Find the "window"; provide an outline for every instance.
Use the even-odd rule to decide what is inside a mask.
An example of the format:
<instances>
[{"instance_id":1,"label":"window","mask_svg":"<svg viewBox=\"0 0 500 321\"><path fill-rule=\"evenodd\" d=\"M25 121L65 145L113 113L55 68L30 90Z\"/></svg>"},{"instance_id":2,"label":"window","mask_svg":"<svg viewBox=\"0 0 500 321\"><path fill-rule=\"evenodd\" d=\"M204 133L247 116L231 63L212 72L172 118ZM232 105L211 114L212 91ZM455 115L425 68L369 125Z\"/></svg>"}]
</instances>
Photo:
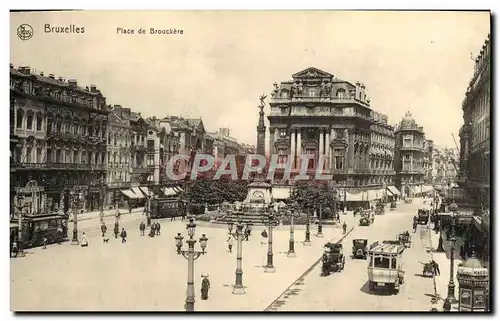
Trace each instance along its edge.
<instances>
[{"instance_id":1,"label":"window","mask_svg":"<svg viewBox=\"0 0 500 321\"><path fill-rule=\"evenodd\" d=\"M287 150L285 149L278 149L278 164L285 164L287 162L288 154Z\"/></svg>"},{"instance_id":2,"label":"window","mask_svg":"<svg viewBox=\"0 0 500 321\"><path fill-rule=\"evenodd\" d=\"M42 164L42 148L40 147L39 146L36 150L36 163L40 164L41 162Z\"/></svg>"},{"instance_id":3,"label":"window","mask_svg":"<svg viewBox=\"0 0 500 321\"><path fill-rule=\"evenodd\" d=\"M114 140L113 145L116 146L117 144L117 136L115 132L113 135L113 142Z\"/></svg>"},{"instance_id":4,"label":"window","mask_svg":"<svg viewBox=\"0 0 500 321\"><path fill-rule=\"evenodd\" d=\"M345 138L344 135L345 132L344 129L335 129L335 133L336 139L343 139Z\"/></svg>"},{"instance_id":5,"label":"window","mask_svg":"<svg viewBox=\"0 0 500 321\"><path fill-rule=\"evenodd\" d=\"M312 155L313 158L312 158L308 160L308 164L307 168L310 169L314 169L315 167L315 161L316 149L306 149L306 154L308 155Z\"/></svg>"},{"instance_id":6,"label":"window","mask_svg":"<svg viewBox=\"0 0 500 321\"><path fill-rule=\"evenodd\" d=\"M25 162L27 163L31 163L32 161L32 147L27 147L26 152L26 157Z\"/></svg>"},{"instance_id":7,"label":"window","mask_svg":"<svg viewBox=\"0 0 500 321\"><path fill-rule=\"evenodd\" d=\"M56 128L56 132L60 133L61 131L62 124L61 123L61 119L58 119L57 122Z\"/></svg>"},{"instance_id":8,"label":"window","mask_svg":"<svg viewBox=\"0 0 500 321\"><path fill-rule=\"evenodd\" d=\"M78 163L78 151L74 151L73 154L73 163Z\"/></svg>"},{"instance_id":9,"label":"window","mask_svg":"<svg viewBox=\"0 0 500 321\"><path fill-rule=\"evenodd\" d=\"M37 131L41 131L42 129L42 117L40 113L37 113L36 120L36 129Z\"/></svg>"},{"instance_id":10,"label":"window","mask_svg":"<svg viewBox=\"0 0 500 321\"><path fill-rule=\"evenodd\" d=\"M154 166L154 155L147 155L147 165L150 166Z\"/></svg>"},{"instance_id":11,"label":"window","mask_svg":"<svg viewBox=\"0 0 500 321\"><path fill-rule=\"evenodd\" d=\"M380 256L376 256L374 259L373 264L374 262L373 267L376 268L389 268L390 259L387 257Z\"/></svg>"},{"instance_id":12,"label":"window","mask_svg":"<svg viewBox=\"0 0 500 321\"><path fill-rule=\"evenodd\" d=\"M22 128L23 118L23 111L20 109L18 109L16 113L16 118L17 116L16 123L16 128L20 129Z\"/></svg>"},{"instance_id":13,"label":"window","mask_svg":"<svg viewBox=\"0 0 500 321\"><path fill-rule=\"evenodd\" d=\"M73 135L78 135L79 128L79 124L78 123L74 123L73 126Z\"/></svg>"},{"instance_id":14,"label":"window","mask_svg":"<svg viewBox=\"0 0 500 321\"><path fill-rule=\"evenodd\" d=\"M155 146L153 145L155 145L153 140L149 140L148 138L147 143L147 148L151 150L154 149Z\"/></svg>"},{"instance_id":15,"label":"window","mask_svg":"<svg viewBox=\"0 0 500 321\"><path fill-rule=\"evenodd\" d=\"M309 88L308 93L308 97L317 97L317 89L315 88Z\"/></svg>"},{"instance_id":16,"label":"window","mask_svg":"<svg viewBox=\"0 0 500 321\"><path fill-rule=\"evenodd\" d=\"M279 136L282 137L286 137L287 135L287 129L279 129Z\"/></svg>"},{"instance_id":17,"label":"window","mask_svg":"<svg viewBox=\"0 0 500 321\"><path fill-rule=\"evenodd\" d=\"M52 158L52 151L51 149L47 149L46 154L46 162L48 163L52 163L53 159Z\"/></svg>"},{"instance_id":18,"label":"window","mask_svg":"<svg viewBox=\"0 0 500 321\"><path fill-rule=\"evenodd\" d=\"M289 94L290 93L286 90L282 90L281 93L281 98L288 98Z\"/></svg>"},{"instance_id":19,"label":"window","mask_svg":"<svg viewBox=\"0 0 500 321\"><path fill-rule=\"evenodd\" d=\"M343 151L337 150L335 150L334 153L334 157L335 165L334 165L336 170L341 170L343 169L344 155Z\"/></svg>"},{"instance_id":20,"label":"window","mask_svg":"<svg viewBox=\"0 0 500 321\"><path fill-rule=\"evenodd\" d=\"M70 163L71 161L71 155L69 150L66 150L65 153L65 157L64 162L66 163Z\"/></svg>"},{"instance_id":21,"label":"window","mask_svg":"<svg viewBox=\"0 0 500 321\"><path fill-rule=\"evenodd\" d=\"M86 151L83 151L82 154L81 158L81 162L82 164L86 164L87 162L87 155Z\"/></svg>"},{"instance_id":22,"label":"window","mask_svg":"<svg viewBox=\"0 0 500 321\"><path fill-rule=\"evenodd\" d=\"M342 99L343 99L345 94L345 90L343 89L338 89L336 94L337 98Z\"/></svg>"}]
</instances>

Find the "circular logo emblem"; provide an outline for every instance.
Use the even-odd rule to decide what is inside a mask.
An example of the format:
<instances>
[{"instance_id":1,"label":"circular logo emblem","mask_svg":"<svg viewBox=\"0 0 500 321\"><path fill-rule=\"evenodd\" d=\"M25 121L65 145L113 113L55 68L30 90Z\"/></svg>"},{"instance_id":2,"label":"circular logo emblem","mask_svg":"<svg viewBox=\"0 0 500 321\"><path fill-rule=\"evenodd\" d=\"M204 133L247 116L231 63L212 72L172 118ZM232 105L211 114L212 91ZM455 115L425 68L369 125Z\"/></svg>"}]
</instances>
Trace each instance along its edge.
<instances>
[{"instance_id":1,"label":"circular logo emblem","mask_svg":"<svg viewBox=\"0 0 500 321\"><path fill-rule=\"evenodd\" d=\"M32 27L28 24L21 24L17 29L17 33L18 37L22 40L27 40L31 39L33 35L33 31Z\"/></svg>"}]
</instances>

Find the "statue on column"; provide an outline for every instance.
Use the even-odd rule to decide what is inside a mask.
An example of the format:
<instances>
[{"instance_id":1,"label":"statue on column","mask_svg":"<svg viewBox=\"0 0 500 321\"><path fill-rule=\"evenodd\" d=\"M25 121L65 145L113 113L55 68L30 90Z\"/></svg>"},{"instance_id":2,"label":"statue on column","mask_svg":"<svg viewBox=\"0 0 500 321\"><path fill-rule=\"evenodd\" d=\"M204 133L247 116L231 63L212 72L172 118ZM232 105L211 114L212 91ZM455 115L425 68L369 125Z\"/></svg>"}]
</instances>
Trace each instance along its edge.
<instances>
[{"instance_id":1,"label":"statue on column","mask_svg":"<svg viewBox=\"0 0 500 321\"><path fill-rule=\"evenodd\" d=\"M263 94L259 97L260 103L261 104L257 107L259 108L262 113L263 111L264 106L265 108L265 101L264 101L267 97L268 96Z\"/></svg>"}]
</instances>

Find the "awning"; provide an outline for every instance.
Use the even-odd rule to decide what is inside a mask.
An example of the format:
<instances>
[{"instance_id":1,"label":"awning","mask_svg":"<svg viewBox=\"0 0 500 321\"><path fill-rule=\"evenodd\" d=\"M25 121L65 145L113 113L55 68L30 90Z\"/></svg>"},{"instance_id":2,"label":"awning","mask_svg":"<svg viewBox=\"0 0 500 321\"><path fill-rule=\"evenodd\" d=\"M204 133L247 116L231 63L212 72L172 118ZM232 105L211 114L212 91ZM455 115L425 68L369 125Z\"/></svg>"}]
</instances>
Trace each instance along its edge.
<instances>
[{"instance_id":1,"label":"awning","mask_svg":"<svg viewBox=\"0 0 500 321\"><path fill-rule=\"evenodd\" d=\"M273 187L272 190L272 196L274 200L281 200L290 198L290 194L291 194L290 188L284 187Z\"/></svg>"},{"instance_id":2,"label":"awning","mask_svg":"<svg viewBox=\"0 0 500 321\"><path fill-rule=\"evenodd\" d=\"M408 186L410 196L411 195L415 195L416 193L416 191L415 186Z\"/></svg>"},{"instance_id":3,"label":"awning","mask_svg":"<svg viewBox=\"0 0 500 321\"><path fill-rule=\"evenodd\" d=\"M390 193L391 192L394 195L399 195L401 194L399 190L394 186L387 186L387 191L388 189Z\"/></svg>"},{"instance_id":4,"label":"awning","mask_svg":"<svg viewBox=\"0 0 500 321\"><path fill-rule=\"evenodd\" d=\"M383 198L384 193L383 195L384 190L382 189L373 189L375 190L371 190L367 191L368 194L366 200L369 201L375 200Z\"/></svg>"},{"instance_id":5,"label":"awning","mask_svg":"<svg viewBox=\"0 0 500 321\"><path fill-rule=\"evenodd\" d=\"M138 196L135 198L145 198L144 194L141 191L139 187L134 187L132 189L133 193L134 193Z\"/></svg>"},{"instance_id":6,"label":"awning","mask_svg":"<svg viewBox=\"0 0 500 321\"><path fill-rule=\"evenodd\" d=\"M175 188L169 187L168 188L164 188L163 191L164 195L168 197L174 196L178 194L178 192Z\"/></svg>"},{"instance_id":7,"label":"awning","mask_svg":"<svg viewBox=\"0 0 500 321\"><path fill-rule=\"evenodd\" d=\"M351 192L347 191L346 194L346 201L364 201L366 200L365 193L361 191L356 193L355 192Z\"/></svg>"},{"instance_id":8,"label":"awning","mask_svg":"<svg viewBox=\"0 0 500 321\"><path fill-rule=\"evenodd\" d=\"M144 194L144 195L148 196L149 195L149 191L148 187L139 187L139 188Z\"/></svg>"},{"instance_id":9,"label":"awning","mask_svg":"<svg viewBox=\"0 0 500 321\"><path fill-rule=\"evenodd\" d=\"M134 199L141 198L139 197L131 190L120 190L124 195L131 199Z\"/></svg>"}]
</instances>

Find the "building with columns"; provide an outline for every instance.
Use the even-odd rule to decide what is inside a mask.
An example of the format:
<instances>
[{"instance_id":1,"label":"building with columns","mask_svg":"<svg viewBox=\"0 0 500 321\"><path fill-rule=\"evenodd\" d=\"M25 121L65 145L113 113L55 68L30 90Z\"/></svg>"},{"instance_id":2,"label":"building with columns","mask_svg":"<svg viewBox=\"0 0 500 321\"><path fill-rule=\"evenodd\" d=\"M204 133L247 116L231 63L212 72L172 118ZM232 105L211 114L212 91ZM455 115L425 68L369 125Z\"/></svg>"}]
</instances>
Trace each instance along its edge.
<instances>
[{"instance_id":1,"label":"building with columns","mask_svg":"<svg viewBox=\"0 0 500 321\"><path fill-rule=\"evenodd\" d=\"M394 173L392 168L394 153L394 132L392 127L388 125L386 116L375 111L371 108L365 85L359 82L354 84L338 78L327 72L311 67L292 75L292 80L274 84L274 89L271 95L269 121L269 153L278 155L278 162L284 167L288 160L292 165L292 176L298 174L301 168L300 155L307 154L313 156L305 165L312 173L319 165L324 173L333 175L332 184L336 185L341 192L341 200L350 207L377 201L388 195L400 193L394 188ZM275 178L275 185L290 185L291 183L283 180L278 169ZM317 164L321 155L325 160L324 164ZM282 195L272 196L276 199L284 199Z\"/></svg>"},{"instance_id":2,"label":"building with columns","mask_svg":"<svg viewBox=\"0 0 500 321\"><path fill-rule=\"evenodd\" d=\"M78 85L77 80L56 77L52 74L45 75L41 72L36 72L29 67L16 68L10 64L10 89L12 114L10 127L18 142L11 144L11 156L12 180L16 186L25 186L28 181L35 180L39 186L44 188L45 202L40 207L46 212L62 209L67 212L69 205L69 191L72 186L79 186L85 190L84 210L97 210L102 198L101 187L106 178L106 146L108 111L105 98L95 85L83 88Z\"/></svg>"},{"instance_id":3,"label":"building with columns","mask_svg":"<svg viewBox=\"0 0 500 321\"><path fill-rule=\"evenodd\" d=\"M424 183L425 170L424 166L426 154L426 146L427 142L425 138L423 127L418 125L413 118L410 112L406 112L395 131L396 140L395 155L396 187L400 190L403 197L415 197L432 190L432 185Z\"/></svg>"}]
</instances>

